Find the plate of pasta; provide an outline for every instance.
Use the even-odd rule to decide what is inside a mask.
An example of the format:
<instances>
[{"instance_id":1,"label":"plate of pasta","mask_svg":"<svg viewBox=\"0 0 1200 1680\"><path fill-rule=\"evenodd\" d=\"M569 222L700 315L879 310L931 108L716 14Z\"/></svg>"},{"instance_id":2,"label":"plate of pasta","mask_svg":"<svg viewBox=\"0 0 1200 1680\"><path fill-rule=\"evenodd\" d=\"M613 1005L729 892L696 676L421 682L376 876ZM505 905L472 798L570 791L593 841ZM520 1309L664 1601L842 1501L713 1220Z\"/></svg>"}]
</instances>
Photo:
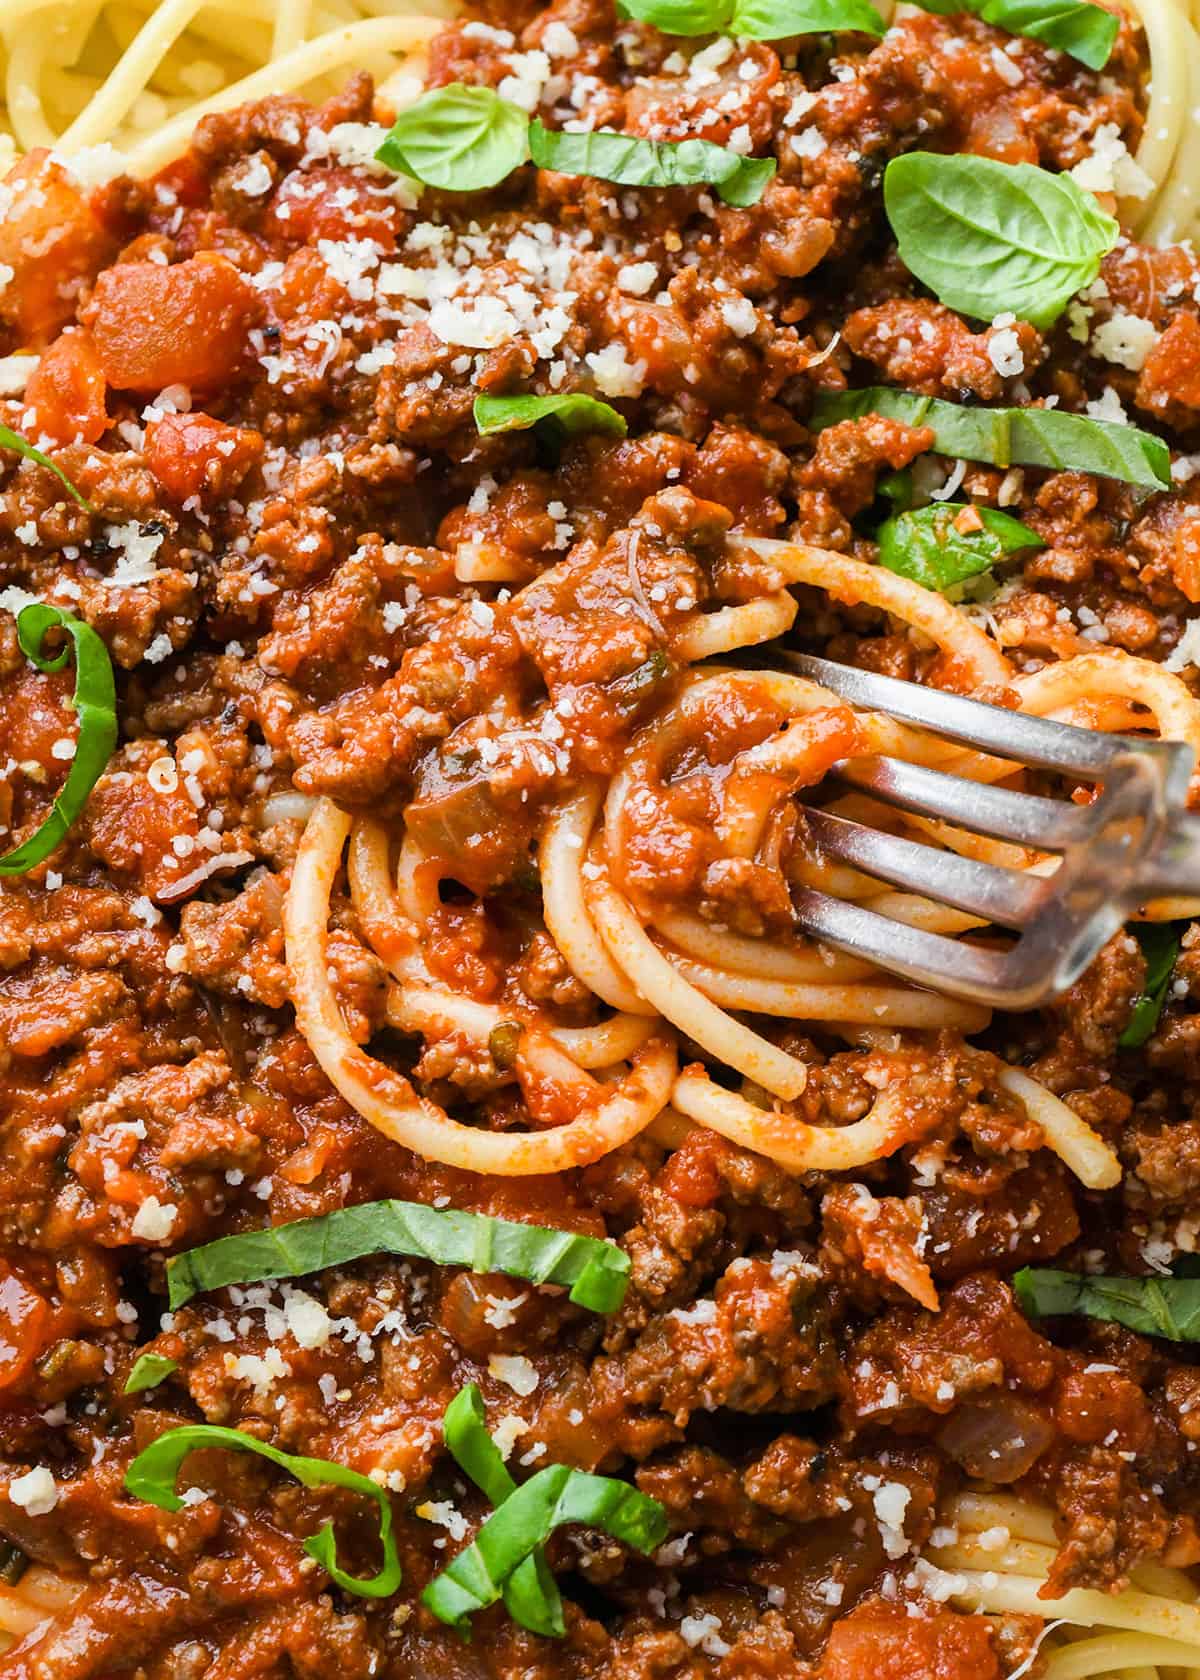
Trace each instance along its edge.
<instances>
[{"instance_id":1,"label":"plate of pasta","mask_svg":"<svg viewBox=\"0 0 1200 1680\"><path fill-rule=\"evenodd\" d=\"M521 1680L1193 1680L1200 1672L1200 902L1148 902L1056 1004L1011 1015L916 986L802 934L796 896L814 889L916 928L993 945L1005 930L873 878L824 853L815 809L1039 877L1052 859L876 800L841 770L871 753L1080 804L1092 790L852 706L781 658L794 650L1115 735L1200 744L1200 20L1181 0L464 0L0 0L0 1680L304 1680Z\"/></svg>"}]
</instances>

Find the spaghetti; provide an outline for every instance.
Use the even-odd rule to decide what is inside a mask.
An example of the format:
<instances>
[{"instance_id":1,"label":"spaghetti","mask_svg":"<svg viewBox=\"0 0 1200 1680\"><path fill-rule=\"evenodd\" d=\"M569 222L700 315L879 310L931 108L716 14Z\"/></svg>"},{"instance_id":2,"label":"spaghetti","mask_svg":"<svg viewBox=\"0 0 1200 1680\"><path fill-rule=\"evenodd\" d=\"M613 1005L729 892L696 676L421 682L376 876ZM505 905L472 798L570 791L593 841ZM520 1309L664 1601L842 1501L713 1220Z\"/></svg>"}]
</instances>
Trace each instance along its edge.
<instances>
[{"instance_id":1,"label":"spaghetti","mask_svg":"<svg viewBox=\"0 0 1200 1680\"><path fill-rule=\"evenodd\" d=\"M788 1108L805 1090L805 1063L744 1023L741 1014L844 1026L981 1030L988 1012L887 980L863 964L801 942L746 938L665 900L657 888L629 891L631 822L667 798L667 770L728 715L766 704L757 740L707 772L719 788L708 810L723 853L751 859L796 788L815 782L853 739L859 750L900 751L922 762L945 760L949 748L872 715L852 721L828 691L776 672L731 671L694 677L676 701L639 735L605 793L593 784L548 811L540 847L546 926L575 980L619 1014L593 1027L550 1029L569 1058L572 1044L596 1066L598 1035L615 1052L643 1039L655 1014L710 1059L777 1100L765 1106L713 1085L698 1069L681 1075L668 1099L677 1111L797 1170L860 1166L914 1140L910 1123L897 1122L895 1097L844 1137L822 1135ZM299 1018L325 1071L352 1104L387 1130L408 1114L425 1154L482 1171L542 1171L546 1145L527 1153L429 1128L393 1098L386 1115L348 1068L368 1063L339 1026L319 939L337 856L350 824L323 807L310 818L288 910L289 951ZM463 996L438 992L421 957L421 930L436 927L441 907L435 886L453 867L425 856L410 836L398 852L393 883L386 833L376 824L359 827L352 881L363 928L396 979L391 1019L427 1037L466 1040L482 1055L500 1016ZM932 639L974 681L1014 681L1001 651L948 604L915 585L836 554L758 541L750 546L796 583L821 577L846 600L869 599ZM1073 716L1072 708L1098 690L1129 697L1168 738L1200 739L1200 707L1180 679L1146 661L1089 653L1016 682L1024 704L1040 715ZM1054 1095L1014 1067L998 1077L1041 1127L1047 1142L1091 1188L1111 1187L1121 1175L1112 1149ZM911 918L923 908L844 868L806 858L803 881ZM955 773L993 781L1013 771L998 760L955 753ZM1008 856L1015 850L938 828L942 842ZM576 1165L595 1157L595 1133L577 1146L561 1135L559 1146ZM926 905L926 925L953 926L949 914ZM309 859L320 856L320 887L313 889ZM867 820L896 821L867 801ZM927 837L932 825L917 817L907 820ZM505 1153L525 1167L496 1167ZM686 643L695 622L688 620L678 634ZM630 1134L615 1128L609 1146Z\"/></svg>"},{"instance_id":2,"label":"spaghetti","mask_svg":"<svg viewBox=\"0 0 1200 1680\"><path fill-rule=\"evenodd\" d=\"M454 9L449 0L432 0L429 6L398 0L255 0L231 6L227 0L167 0L143 7L119 2L74 9L58 0L6 0L0 18L5 98L0 133L7 132L10 155L45 145L67 156L108 145L121 154L111 172L123 166L138 176L150 176L181 155L199 118L272 93L331 93L350 71L368 69L378 76L382 105L395 109L420 89L423 47Z\"/></svg>"},{"instance_id":3,"label":"spaghetti","mask_svg":"<svg viewBox=\"0 0 1200 1680\"><path fill-rule=\"evenodd\" d=\"M945 1520L955 1539L929 1548L927 1556L950 1575L946 1585L962 1605L991 1614L1043 1614L1051 1607L1056 1620L1040 1649L1047 1680L1080 1680L1093 1675L1111 1675L1123 1680L1156 1680L1179 1669L1187 1680L1196 1672L1200 1638L1200 1594L1186 1572L1148 1563L1135 1571L1130 1586L1112 1595L1075 1588L1050 1601L1039 1594L1054 1558L1057 1542L1051 1513L1028 1501L1001 1494L979 1492L961 1495L947 1510Z\"/></svg>"}]
</instances>

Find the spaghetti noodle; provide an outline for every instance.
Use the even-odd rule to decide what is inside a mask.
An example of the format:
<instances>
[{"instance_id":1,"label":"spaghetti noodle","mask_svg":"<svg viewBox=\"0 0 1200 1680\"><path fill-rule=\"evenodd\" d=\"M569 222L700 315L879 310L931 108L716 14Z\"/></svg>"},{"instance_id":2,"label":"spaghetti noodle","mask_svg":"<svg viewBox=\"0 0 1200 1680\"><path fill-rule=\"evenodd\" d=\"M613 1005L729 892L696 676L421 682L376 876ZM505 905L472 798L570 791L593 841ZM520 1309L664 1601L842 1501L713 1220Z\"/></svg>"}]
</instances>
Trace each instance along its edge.
<instances>
[{"instance_id":1,"label":"spaghetti noodle","mask_svg":"<svg viewBox=\"0 0 1200 1680\"><path fill-rule=\"evenodd\" d=\"M1148 1563L1135 1571L1130 1586L1113 1595L1074 1588L1049 1601L1039 1595L1058 1545L1051 1513L1028 1501L993 1493L966 1493L950 1504L945 1521L957 1538L932 1548L927 1555L951 1576L947 1583L960 1603L990 1614L1044 1614L1050 1604L1057 1620L1040 1649L1047 1680L1083 1680L1086 1675L1157 1678L1178 1669L1190 1680L1200 1648L1200 1595L1187 1573Z\"/></svg>"},{"instance_id":2,"label":"spaghetti noodle","mask_svg":"<svg viewBox=\"0 0 1200 1680\"><path fill-rule=\"evenodd\" d=\"M244 6L216 0L166 0L143 8L114 1L96 8L72 8L57 0L5 0L0 25L4 62L4 111L0 126L17 152L46 145L69 157L94 147L112 146L122 155L118 162L136 175L152 175L182 153L200 117L278 92L331 92L350 71L368 68L378 76L384 105L404 104L420 86L423 47L454 9L449 0L433 0L429 7L393 0L255 0Z\"/></svg>"}]
</instances>

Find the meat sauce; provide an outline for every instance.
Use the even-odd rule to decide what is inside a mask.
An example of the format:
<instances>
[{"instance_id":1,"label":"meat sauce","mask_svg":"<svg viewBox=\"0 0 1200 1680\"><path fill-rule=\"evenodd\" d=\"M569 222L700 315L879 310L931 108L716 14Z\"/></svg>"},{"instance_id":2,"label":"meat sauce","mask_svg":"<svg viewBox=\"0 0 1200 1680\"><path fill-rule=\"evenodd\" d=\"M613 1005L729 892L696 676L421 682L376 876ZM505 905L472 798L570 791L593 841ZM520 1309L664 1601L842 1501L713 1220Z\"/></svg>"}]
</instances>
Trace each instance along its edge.
<instances>
[{"instance_id":1,"label":"meat sauce","mask_svg":"<svg viewBox=\"0 0 1200 1680\"><path fill-rule=\"evenodd\" d=\"M634 193L529 167L488 195L424 195L349 155L360 126L388 117L362 74L320 109L283 96L203 120L188 156L148 186L120 180L90 193L45 155L21 163L0 240L4 349L44 351L8 422L49 448L96 514L32 462L11 465L0 498L3 584L63 602L102 634L117 668L121 745L64 847L0 894L0 1449L11 1478L43 1466L54 1480L48 1509L0 1498L0 1535L82 1588L72 1613L0 1659L3 1680L284 1676L468 1680L998 1680L1031 1654L1038 1620L956 1612L914 1564L946 1498L975 1475L1040 1499L1058 1523L1052 1588L1119 1586L1141 1559L1199 1562L1198 1377L1186 1351L1082 1319L1048 1336L1017 1309L1009 1279L1031 1260L1145 1273L1196 1242L1200 1150L1196 1047L1200 957L1187 938L1166 1010L1144 1053L1117 1047L1146 977L1137 943L1120 934L1065 999L1039 1015L997 1020L982 1039L908 1032L870 1049L783 1027L812 1070L798 1112L811 1123L850 1125L869 1110L882 1067L905 1061L921 1098L920 1140L854 1175L793 1174L699 1129L670 1150L647 1137L559 1178L489 1180L420 1160L378 1134L333 1092L291 1017L280 910L312 797L405 822L452 877L428 934L434 972L468 996L582 1022L589 1000L539 925L531 846L547 808L584 774L611 774L641 722L675 693L668 634L697 603L738 603L773 587L727 534L783 535L873 559L864 520L883 476L929 458L929 431L875 418L808 433L814 394L878 380L957 400L1117 403L1188 444L1200 423L1200 270L1189 252L1117 245L1087 303L1092 332L1119 308L1154 323L1157 343L1138 371L1107 363L1067 330L1017 329L1021 374L1001 373L991 339L920 293L881 233L879 178L888 157L919 144L1070 170L1105 123L1137 142L1141 41L1126 22L1104 75L967 17L912 16L875 45L858 36L739 46L698 85L672 62L673 43L594 0L454 23L432 44L429 83L501 83L516 53L546 52L562 88L581 87L596 125L773 150L780 170L753 208L724 207L702 188ZM967 467L966 493L1021 517L1044 541L986 608L1018 670L1102 643L1164 659L1200 597L1200 505L1190 481L1150 499L1089 475ZM291 1286L244 1285L167 1312L164 1258L198 1243L389 1196L614 1237L633 1261L628 1299L607 1319L513 1279L376 1257ZM487 1513L442 1447L442 1414L464 1382L478 1382L518 1479L551 1461L623 1476L664 1504L672 1536L652 1561L578 1529L548 1543L566 1603L566 1638L541 1640L495 1606L464 1643L419 1603L419 1593ZM352 1493L302 1487L247 1455L196 1454L185 1481L210 1493L170 1515L122 1491L130 1458L169 1425L205 1421L370 1471L392 1494L405 1584L381 1604L333 1588L301 1543L332 1518L344 1569L377 1569L377 1522ZM720 715L660 786L627 868L681 903L700 890L747 934L787 922L777 879L713 878L705 775L779 722L752 702ZM456 1114L497 1130L555 1121L555 1093L524 1090L451 1038L415 1046L387 1022L385 972L339 887L328 954L351 1031ZM2 813L12 832L46 815L74 728L69 675L34 671L0 622ZM478 437L472 397L514 390L569 356L631 419L627 438L576 438L552 461L532 433ZM904 678L955 679L880 613L803 589L793 643ZM1106 1195L1083 1191L996 1080L998 1053L1026 1068L1119 1149L1126 1176ZM446 261L510 288L514 330L481 344L396 322L394 305ZM486 762L487 717L525 718L564 684L575 699L574 747ZM839 709L813 720L814 752L850 751L854 721ZM139 1352L177 1362L169 1382L123 1394ZM634 534L648 612L630 611L629 545ZM900 1538L879 1512L885 1487L904 1510ZM463 583L463 555L506 585Z\"/></svg>"}]
</instances>

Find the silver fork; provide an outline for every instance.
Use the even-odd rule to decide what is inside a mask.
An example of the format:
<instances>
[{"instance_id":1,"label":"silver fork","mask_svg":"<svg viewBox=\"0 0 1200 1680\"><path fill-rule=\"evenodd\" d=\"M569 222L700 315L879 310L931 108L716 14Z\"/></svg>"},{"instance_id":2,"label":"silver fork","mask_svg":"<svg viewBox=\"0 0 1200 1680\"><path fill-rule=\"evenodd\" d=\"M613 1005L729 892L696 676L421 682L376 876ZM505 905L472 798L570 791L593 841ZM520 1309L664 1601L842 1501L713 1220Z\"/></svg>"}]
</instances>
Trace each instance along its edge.
<instances>
[{"instance_id":1,"label":"silver fork","mask_svg":"<svg viewBox=\"0 0 1200 1680\"><path fill-rule=\"evenodd\" d=\"M1057 871L1045 877L959 856L810 807L805 811L812 836L823 854L891 885L955 908L996 927L1020 931L1015 944L996 949L920 929L818 891L803 888L795 896L797 926L823 942L934 989L1009 1010L1030 1009L1061 993L1077 979L1132 912L1151 897L1200 890L1200 817L1186 815L1185 802L1194 754L1188 745L1100 733L1023 714L806 655L778 651L772 662L820 683L860 709L880 711L955 743L1007 759L1104 784L1099 797L1086 806L1005 790L878 754L845 761L835 769L841 780L885 803L995 838L1062 856Z\"/></svg>"}]
</instances>

